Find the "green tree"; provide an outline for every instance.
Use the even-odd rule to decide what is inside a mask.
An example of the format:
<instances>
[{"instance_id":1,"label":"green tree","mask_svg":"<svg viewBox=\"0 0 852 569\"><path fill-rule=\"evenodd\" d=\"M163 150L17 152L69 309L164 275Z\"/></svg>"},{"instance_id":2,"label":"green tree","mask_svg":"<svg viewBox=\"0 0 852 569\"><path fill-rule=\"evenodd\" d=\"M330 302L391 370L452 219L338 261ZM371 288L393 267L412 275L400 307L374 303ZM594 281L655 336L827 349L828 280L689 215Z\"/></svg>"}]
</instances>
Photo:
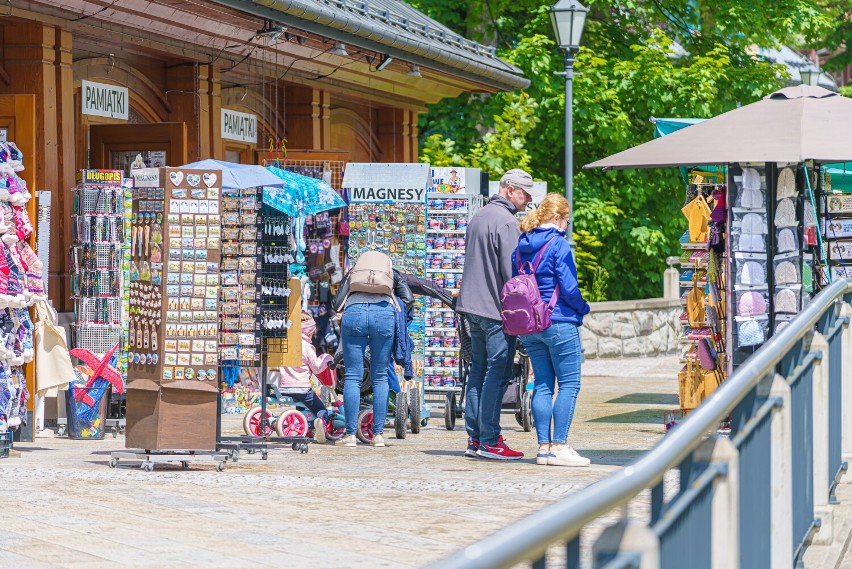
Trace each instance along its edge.
<instances>
[{"instance_id":1,"label":"green tree","mask_svg":"<svg viewBox=\"0 0 852 569\"><path fill-rule=\"evenodd\" d=\"M814 45L838 32L847 0L755 0L746 4L738 0L691 1L661 0L589 0L590 11L580 53L576 57L574 89L574 154L577 167L651 139L650 117L711 117L756 100L782 85L785 71L755 56L753 45L772 47L793 37L798 45ZM440 0L415 0L413 5L468 37L496 45L500 56L521 68L532 83L523 93L473 94L435 104L421 119L422 159L437 164L453 163L479 167L495 178L510 167L528 167L536 178L547 181L551 191L562 191L564 164L564 82L555 72L563 70L562 57L552 37L548 15L550 5L526 0L491 0L450 3ZM683 183L676 168L609 172L575 170L575 237L580 278L586 293L616 299L660 296L665 257L678 252L678 238L687 225L678 211L683 204Z\"/></svg>"}]
</instances>

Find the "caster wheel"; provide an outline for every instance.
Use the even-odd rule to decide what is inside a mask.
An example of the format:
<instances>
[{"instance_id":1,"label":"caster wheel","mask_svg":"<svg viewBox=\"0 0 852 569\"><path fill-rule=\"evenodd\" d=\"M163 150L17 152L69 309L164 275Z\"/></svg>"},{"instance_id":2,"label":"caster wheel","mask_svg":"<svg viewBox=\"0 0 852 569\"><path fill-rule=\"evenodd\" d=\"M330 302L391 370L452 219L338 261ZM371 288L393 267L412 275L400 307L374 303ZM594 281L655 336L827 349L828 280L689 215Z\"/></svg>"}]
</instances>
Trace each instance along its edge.
<instances>
[{"instance_id":1,"label":"caster wheel","mask_svg":"<svg viewBox=\"0 0 852 569\"><path fill-rule=\"evenodd\" d=\"M217 472L221 472L224 470L225 466L224 462L217 462L216 466L216 470Z\"/></svg>"},{"instance_id":2,"label":"caster wheel","mask_svg":"<svg viewBox=\"0 0 852 569\"><path fill-rule=\"evenodd\" d=\"M416 434L420 433L421 421L420 417L421 409L421 394L418 384L413 389L409 391L409 411L411 423L411 433Z\"/></svg>"},{"instance_id":3,"label":"caster wheel","mask_svg":"<svg viewBox=\"0 0 852 569\"><path fill-rule=\"evenodd\" d=\"M444 417L445 421L445 428L448 430L454 430L456 419L456 393L452 391L447 393L446 398Z\"/></svg>"},{"instance_id":4,"label":"caster wheel","mask_svg":"<svg viewBox=\"0 0 852 569\"><path fill-rule=\"evenodd\" d=\"M119 434L123 436L126 434L126 427L119 427L118 431L118 435Z\"/></svg>"},{"instance_id":5,"label":"caster wheel","mask_svg":"<svg viewBox=\"0 0 852 569\"><path fill-rule=\"evenodd\" d=\"M189 468L189 462L187 461L181 461L181 468L184 470L188 470Z\"/></svg>"},{"instance_id":6,"label":"caster wheel","mask_svg":"<svg viewBox=\"0 0 852 569\"><path fill-rule=\"evenodd\" d=\"M154 470L154 466L152 462L145 462L141 464L141 469L146 472L151 472Z\"/></svg>"},{"instance_id":7,"label":"caster wheel","mask_svg":"<svg viewBox=\"0 0 852 569\"><path fill-rule=\"evenodd\" d=\"M247 449L247 453L251 455L251 454L255 454L256 450L257 449L252 448L248 448L250 449Z\"/></svg>"},{"instance_id":8,"label":"caster wheel","mask_svg":"<svg viewBox=\"0 0 852 569\"><path fill-rule=\"evenodd\" d=\"M408 413L406 401L406 397L404 393L398 393L396 399L396 409L394 419L395 434L397 439L404 439L406 436L407 417Z\"/></svg>"},{"instance_id":9,"label":"caster wheel","mask_svg":"<svg viewBox=\"0 0 852 569\"><path fill-rule=\"evenodd\" d=\"M428 420L426 419L422 419L420 423L421 427L426 427L428 424Z\"/></svg>"},{"instance_id":10,"label":"caster wheel","mask_svg":"<svg viewBox=\"0 0 852 569\"><path fill-rule=\"evenodd\" d=\"M307 443L303 443L300 447L300 453L303 454L307 454L309 451L309 447Z\"/></svg>"},{"instance_id":11,"label":"caster wheel","mask_svg":"<svg viewBox=\"0 0 852 569\"><path fill-rule=\"evenodd\" d=\"M117 438L118 434L118 429L114 429L116 430L113 430L112 435L114 439Z\"/></svg>"},{"instance_id":12,"label":"caster wheel","mask_svg":"<svg viewBox=\"0 0 852 569\"><path fill-rule=\"evenodd\" d=\"M298 444L296 443L292 443L291 445L291 449L294 451L298 450Z\"/></svg>"},{"instance_id":13,"label":"caster wheel","mask_svg":"<svg viewBox=\"0 0 852 569\"><path fill-rule=\"evenodd\" d=\"M238 449L233 449L227 452L229 453L230 459L234 462L238 462L240 457L240 453Z\"/></svg>"},{"instance_id":14,"label":"caster wheel","mask_svg":"<svg viewBox=\"0 0 852 569\"><path fill-rule=\"evenodd\" d=\"M57 434L59 436L65 436L66 434L66 426L64 425L62 425L58 427Z\"/></svg>"},{"instance_id":15,"label":"caster wheel","mask_svg":"<svg viewBox=\"0 0 852 569\"><path fill-rule=\"evenodd\" d=\"M109 462L109 467L112 468L116 468L118 461L118 459L116 458L111 458Z\"/></svg>"},{"instance_id":16,"label":"caster wheel","mask_svg":"<svg viewBox=\"0 0 852 569\"><path fill-rule=\"evenodd\" d=\"M261 457L263 461L268 460L268 451L264 450L262 451L261 452Z\"/></svg>"}]
</instances>

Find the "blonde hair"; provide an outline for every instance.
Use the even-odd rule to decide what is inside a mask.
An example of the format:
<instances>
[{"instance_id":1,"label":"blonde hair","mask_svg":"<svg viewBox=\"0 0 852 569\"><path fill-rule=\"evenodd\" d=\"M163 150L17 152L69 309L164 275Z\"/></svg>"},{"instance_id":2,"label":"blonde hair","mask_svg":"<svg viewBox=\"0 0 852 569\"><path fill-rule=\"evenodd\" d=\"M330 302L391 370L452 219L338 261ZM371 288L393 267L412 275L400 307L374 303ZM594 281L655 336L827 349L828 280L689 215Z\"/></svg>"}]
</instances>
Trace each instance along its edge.
<instances>
[{"instance_id":1,"label":"blonde hair","mask_svg":"<svg viewBox=\"0 0 852 569\"><path fill-rule=\"evenodd\" d=\"M556 216L567 217L570 212L570 206L566 198L560 194L556 193L548 193L541 203L538 208L529 212L519 225L521 232L525 233L552 221Z\"/></svg>"}]
</instances>

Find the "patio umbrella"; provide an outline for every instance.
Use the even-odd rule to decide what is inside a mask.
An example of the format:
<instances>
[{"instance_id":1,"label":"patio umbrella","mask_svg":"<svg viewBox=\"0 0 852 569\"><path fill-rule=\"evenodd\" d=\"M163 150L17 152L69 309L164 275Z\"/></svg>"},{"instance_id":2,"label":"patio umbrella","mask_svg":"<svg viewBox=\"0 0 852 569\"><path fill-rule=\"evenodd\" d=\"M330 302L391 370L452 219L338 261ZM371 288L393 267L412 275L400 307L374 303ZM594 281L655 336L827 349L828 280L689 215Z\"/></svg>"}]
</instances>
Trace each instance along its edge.
<instances>
[{"instance_id":1,"label":"patio umbrella","mask_svg":"<svg viewBox=\"0 0 852 569\"><path fill-rule=\"evenodd\" d=\"M222 172L221 189L226 190L237 190L265 186L282 186L282 181L262 166L246 165L210 159L204 160L181 166L180 168L210 170L218 170Z\"/></svg>"},{"instance_id":2,"label":"patio umbrella","mask_svg":"<svg viewBox=\"0 0 852 569\"><path fill-rule=\"evenodd\" d=\"M587 165L584 168L614 169L709 165L739 162L779 162L796 163L811 159L822 162L841 162L852 158L852 100L822 88L801 85L780 90L755 103L736 109Z\"/></svg>"},{"instance_id":3,"label":"patio umbrella","mask_svg":"<svg viewBox=\"0 0 852 569\"><path fill-rule=\"evenodd\" d=\"M345 202L329 184L322 180L294 173L275 166L265 168L279 180L279 185L284 186L277 188L265 187L263 193L263 203L293 217L297 217L314 214L347 206Z\"/></svg>"}]
</instances>

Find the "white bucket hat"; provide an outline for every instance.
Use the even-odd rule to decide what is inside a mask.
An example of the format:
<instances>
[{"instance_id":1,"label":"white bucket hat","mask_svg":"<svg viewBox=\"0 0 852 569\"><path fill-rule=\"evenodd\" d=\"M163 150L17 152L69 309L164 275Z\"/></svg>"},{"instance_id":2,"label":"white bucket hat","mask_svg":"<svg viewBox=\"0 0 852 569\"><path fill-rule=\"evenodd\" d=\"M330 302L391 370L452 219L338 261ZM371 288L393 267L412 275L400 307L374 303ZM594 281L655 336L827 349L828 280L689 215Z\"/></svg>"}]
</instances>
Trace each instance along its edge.
<instances>
[{"instance_id":1,"label":"white bucket hat","mask_svg":"<svg viewBox=\"0 0 852 569\"><path fill-rule=\"evenodd\" d=\"M742 188L748 190L759 190L761 187L761 182L760 175L756 169L752 168L744 168L742 174Z\"/></svg>"},{"instance_id":2,"label":"white bucket hat","mask_svg":"<svg viewBox=\"0 0 852 569\"><path fill-rule=\"evenodd\" d=\"M741 270L740 281L742 285L761 285L766 284L766 278L765 271L762 265L756 261L750 260L744 263Z\"/></svg>"},{"instance_id":3,"label":"white bucket hat","mask_svg":"<svg viewBox=\"0 0 852 569\"><path fill-rule=\"evenodd\" d=\"M786 166L778 175L776 197L778 199L791 198L796 196L796 185L795 174L792 168Z\"/></svg>"},{"instance_id":4,"label":"white bucket hat","mask_svg":"<svg viewBox=\"0 0 852 569\"><path fill-rule=\"evenodd\" d=\"M766 226L761 215L754 213L746 213L742 220L742 233L761 234L766 234L767 230Z\"/></svg>"}]
</instances>

